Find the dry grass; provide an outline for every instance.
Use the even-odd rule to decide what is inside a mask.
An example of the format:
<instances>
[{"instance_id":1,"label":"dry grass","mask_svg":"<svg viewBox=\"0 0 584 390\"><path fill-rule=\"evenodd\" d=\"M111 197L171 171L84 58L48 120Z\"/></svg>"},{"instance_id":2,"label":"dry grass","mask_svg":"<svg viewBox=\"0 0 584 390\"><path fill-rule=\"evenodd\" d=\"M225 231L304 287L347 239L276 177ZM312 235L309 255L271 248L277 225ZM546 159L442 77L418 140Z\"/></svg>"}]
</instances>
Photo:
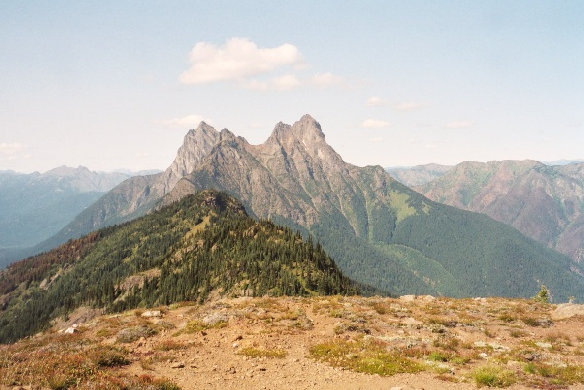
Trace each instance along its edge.
<instances>
[{"instance_id":1,"label":"dry grass","mask_svg":"<svg viewBox=\"0 0 584 390\"><path fill-rule=\"evenodd\" d=\"M347 368L359 372L389 376L401 373L415 373L424 370L424 366L413 360L395 353L388 353L384 344L375 340L361 340L351 342L343 341L332 341L316 345L310 348L310 352L311 356L318 360L324 361L336 366Z\"/></svg>"},{"instance_id":2,"label":"dry grass","mask_svg":"<svg viewBox=\"0 0 584 390\"><path fill-rule=\"evenodd\" d=\"M245 348L239 351L238 354L239 355L255 358L265 357L270 358L284 358L289 354L285 350L279 349L260 349L251 347L249 348Z\"/></svg>"},{"instance_id":3,"label":"dry grass","mask_svg":"<svg viewBox=\"0 0 584 390\"><path fill-rule=\"evenodd\" d=\"M116 368L130 364L129 354L127 349L104 345L95 345L89 340L77 334L69 335L62 335L56 334L45 337L41 342L25 340L13 345L0 347L0 385L9 386L20 386L33 385L52 389L85 388L104 388L115 389L130 388L139 390L144 389L169 390L178 389L176 385L164 379L133 377L118 372Z\"/></svg>"}]
</instances>

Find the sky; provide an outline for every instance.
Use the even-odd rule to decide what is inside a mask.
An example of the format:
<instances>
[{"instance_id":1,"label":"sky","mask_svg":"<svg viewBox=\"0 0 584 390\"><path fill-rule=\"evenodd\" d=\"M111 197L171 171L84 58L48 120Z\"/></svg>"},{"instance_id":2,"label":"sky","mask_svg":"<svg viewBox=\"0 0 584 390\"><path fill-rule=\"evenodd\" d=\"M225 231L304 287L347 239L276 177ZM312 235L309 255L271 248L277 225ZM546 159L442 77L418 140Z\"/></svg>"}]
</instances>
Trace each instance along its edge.
<instances>
[{"instance_id":1,"label":"sky","mask_svg":"<svg viewBox=\"0 0 584 390\"><path fill-rule=\"evenodd\" d=\"M406 166L428 163L454 164L466 160L484 161L508 159L575 160L584 158L584 1L278 1L29 1L0 1L0 170L10 169L21 172L45 171L60 165L84 165L94 170L141 169L164 169L170 165L185 134L203 119L219 130L225 127L256 145L265 141L278 121L291 124L307 112L320 122L328 143L348 162L358 165Z\"/></svg>"}]
</instances>

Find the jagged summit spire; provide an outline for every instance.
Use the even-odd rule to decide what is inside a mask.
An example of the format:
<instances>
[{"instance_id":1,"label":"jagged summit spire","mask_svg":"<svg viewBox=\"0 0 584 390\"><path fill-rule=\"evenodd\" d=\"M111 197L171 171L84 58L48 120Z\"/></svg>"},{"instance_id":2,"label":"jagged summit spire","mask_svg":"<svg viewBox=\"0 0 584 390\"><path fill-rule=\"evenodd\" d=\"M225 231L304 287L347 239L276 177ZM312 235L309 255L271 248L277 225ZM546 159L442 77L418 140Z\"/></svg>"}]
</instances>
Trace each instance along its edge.
<instances>
[{"instance_id":1,"label":"jagged summit spire","mask_svg":"<svg viewBox=\"0 0 584 390\"><path fill-rule=\"evenodd\" d=\"M185 138L189 136L192 136L196 134L202 134L207 135L214 134L218 134L218 131L212 126L208 124L204 121L201 121L197 127L189 130L186 135Z\"/></svg>"},{"instance_id":2,"label":"jagged summit spire","mask_svg":"<svg viewBox=\"0 0 584 390\"><path fill-rule=\"evenodd\" d=\"M275 126L273 131L267 142L272 143L276 142L281 144L288 143L293 140L299 140L305 143L319 143L324 141L325 137L320 125L311 115L305 114L291 126L282 122L278 122Z\"/></svg>"}]
</instances>

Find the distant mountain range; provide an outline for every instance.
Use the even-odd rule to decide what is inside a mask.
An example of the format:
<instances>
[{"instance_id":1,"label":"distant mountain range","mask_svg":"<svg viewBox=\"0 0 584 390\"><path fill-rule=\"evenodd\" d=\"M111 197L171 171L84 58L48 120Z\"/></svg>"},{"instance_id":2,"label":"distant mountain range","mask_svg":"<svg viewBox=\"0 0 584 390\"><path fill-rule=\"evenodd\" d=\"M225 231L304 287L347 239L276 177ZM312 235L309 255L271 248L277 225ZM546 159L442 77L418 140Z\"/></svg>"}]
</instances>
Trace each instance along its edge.
<instances>
[{"instance_id":1,"label":"distant mountain range","mask_svg":"<svg viewBox=\"0 0 584 390\"><path fill-rule=\"evenodd\" d=\"M456 296L495 295L527 297L536 293L542 283L548 286L556 299L566 299L570 296L584 298L584 281L582 270L568 258L524 236L514 229L485 216L433 202L396 181L379 166L357 167L347 163L327 144L320 126L312 117L305 115L292 126L278 122L270 136L263 144L253 145L225 129L219 132L204 123L188 133L171 166L163 173L129 179L117 186L80 214L76 219L43 245L48 248L101 227L128 221L203 189L214 189L226 192L240 199L248 212L255 217L268 219L316 237L349 278L391 293L426 293Z\"/></svg>"},{"instance_id":2,"label":"distant mountain range","mask_svg":"<svg viewBox=\"0 0 584 390\"><path fill-rule=\"evenodd\" d=\"M75 168L62 166L43 173L22 174L11 171L0 171L0 240L0 268L9 261L13 259L26 248L34 246L54 235L83 210L94 202L105 193L123 181L131 177L131 173L107 172L94 172L83 166Z\"/></svg>"},{"instance_id":3,"label":"distant mountain range","mask_svg":"<svg viewBox=\"0 0 584 390\"><path fill-rule=\"evenodd\" d=\"M516 228L524 234L572 258L575 262L580 263L584 258L584 163L573 163L562 165L548 165L535 161L495 161L486 163L474 162L464 162L457 165L438 178L413 188L432 200L464 209L486 214L494 219Z\"/></svg>"},{"instance_id":4,"label":"distant mountain range","mask_svg":"<svg viewBox=\"0 0 584 390\"><path fill-rule=\"evenodd\" d=\"M411 187L425 184L440 177L453 168L453 166L436 164L431 163L429 164L421 165L410 167L390 167L385 169L392 177L409 187Z\"/></svg>"}]
</instances>

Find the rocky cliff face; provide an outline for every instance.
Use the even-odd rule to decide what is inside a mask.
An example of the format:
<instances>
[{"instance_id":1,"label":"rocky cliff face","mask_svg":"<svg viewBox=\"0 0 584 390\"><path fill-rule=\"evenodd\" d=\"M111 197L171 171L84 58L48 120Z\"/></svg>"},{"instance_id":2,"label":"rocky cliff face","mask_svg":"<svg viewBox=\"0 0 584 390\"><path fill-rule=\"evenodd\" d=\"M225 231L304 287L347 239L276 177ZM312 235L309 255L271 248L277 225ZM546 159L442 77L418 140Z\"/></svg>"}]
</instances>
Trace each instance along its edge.
<instances>
[{"instance_id":1,"label":"rocky cliff face","mask_svg":"<svg viewBox=\"0 0 584 390\"><path fill-rule=\"evenodd\" d=\"M416 189L429 198L439 202L472 211L483 213L499 221L513 226L526 235L569 256L579 263L584 257L584 163L579 163L557 166L549 166L536 161L495 161L486 163L472 162L463 162L441 177Z\"/></svg>"},{"instance_id":2,"label":"rocky cliff face","mask_svg":"<svg viewBox=\"0 0 584 390\"><path fill-rule=\"evenodd\" d=\"M565 294L584 296L584 280L569 269L569 259L549 250L521 235L515 230L483 216L435 203L397 182L379 166L357 167L344 161L327 143L319 123L308 114L292 125L278 123L270 136L263 144L253 145L225 129L220 132L203 123L196 129L189 132L172 165L162 174L127 181L110 192L77 219L76 224L63 231L60 240L85 233L98 227L129 220L202 189L212 189L224 191L240 199L249 213L256 217L270 219L316 237L348 276L382 290L398 293L428 293L458 296L469 295L496 295L529 296L538 291L540 283L544 282ZM563 275L561 280L550 279L551 275Z\"/></svg>"},{"instance_id":3,"label":"rocky cliff face","mask_svg":"<svg viewBox=\"0 0 584 390\"><path fill-rule=\"evenodd\" d=\"M179 149L176 157L172 164L168 167L159 180L154 186L159 194L166 194L171 191L179 180L193 171L219 141L220 135L215 129L203 122L196 128L189 131L184 138L183 144Z\"/></svg>"},{"instance_id":4,"label":"rocky cliff face","mask_svg":"<svg viewBox=\"0 0 584 390\"><path fill-rule=\"evenodd\" d=\"M39 246L43 250L49 249L74 237L78 237L101 227L125 222L141 216L156 207L162 197L170 192L181 178L191 172L213 148L219 141L220 133L202 121L197 128L191 130L185 135L183 144L178 150L175 160L164 172L156 174L129 178L117 186L80 214L68 225L55 236Z\"/></svg>"}]
</instances>

